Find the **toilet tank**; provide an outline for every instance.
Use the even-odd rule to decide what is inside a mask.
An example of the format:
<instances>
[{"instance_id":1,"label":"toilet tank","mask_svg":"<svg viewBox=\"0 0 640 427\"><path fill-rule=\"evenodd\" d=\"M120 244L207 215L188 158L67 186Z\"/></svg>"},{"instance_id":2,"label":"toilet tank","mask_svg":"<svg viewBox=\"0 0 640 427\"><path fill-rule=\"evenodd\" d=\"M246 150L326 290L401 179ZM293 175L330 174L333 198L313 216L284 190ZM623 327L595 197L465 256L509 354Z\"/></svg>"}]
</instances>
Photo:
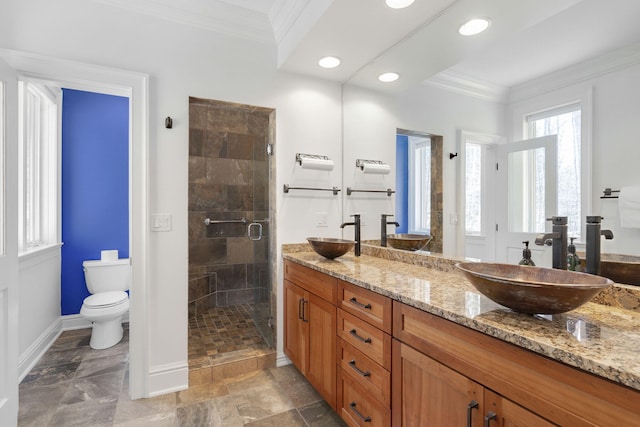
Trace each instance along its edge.
<instances>
[{"instance_id":1,"label":"toilet tank","mask_svg":"<svg viewBox=\"0 0 640 427\"><path fill-rule=\"evenodd\" d=\"M129 289L131 272L131 264L128 258L111 261L89 260L82 262L85 278L87 288L92 295L100 292L115 291L125 291Z\"/></svg>"}]
</instances>

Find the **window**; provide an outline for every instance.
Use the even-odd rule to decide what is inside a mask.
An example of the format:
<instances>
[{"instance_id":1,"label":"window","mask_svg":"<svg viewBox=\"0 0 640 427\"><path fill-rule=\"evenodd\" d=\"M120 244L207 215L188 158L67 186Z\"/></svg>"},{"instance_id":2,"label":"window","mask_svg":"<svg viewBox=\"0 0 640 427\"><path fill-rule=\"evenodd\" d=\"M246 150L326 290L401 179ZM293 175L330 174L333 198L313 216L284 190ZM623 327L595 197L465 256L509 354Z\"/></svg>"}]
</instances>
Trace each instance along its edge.
<instances>
[{"instance_id":1,"label":"window","mask_svg":"<svg viewBox=\"0 0 640 427\"><path fill-rule=\"evenodd\" d=\"M581 194L581 179L582 175L581 166L582 159L581 116L581 107L579 102L528 115L525 117L527 137L532 138L556 134L558 139L557 216L568 216L569 235L573 237L581 237L581 221L582 217L581 206L582 201Z\"/></svg>"},{"instance_id":2,"label":"window","mask_svg":"<svg viewBox=\"0 0 640 427\"><path fill-rule=\"evenodd\" d=\"M409 194L414 196L409 198L411 204L409 207L409 232L425 233L430 234L431 226L431 138L409 136Z\"/></svg>"},{"instance_id":3,"label":"window","mask_svg":"<svg viewBox=\"0 0 640 427\"><path fill-rule=\"evenodd\" d=\"M19 177L19 252L29 251L44 245L57 243L58 168L58 114L56 94L44 86L30 82L20 82L19 87Z\"/></svg>"}]
</instances>

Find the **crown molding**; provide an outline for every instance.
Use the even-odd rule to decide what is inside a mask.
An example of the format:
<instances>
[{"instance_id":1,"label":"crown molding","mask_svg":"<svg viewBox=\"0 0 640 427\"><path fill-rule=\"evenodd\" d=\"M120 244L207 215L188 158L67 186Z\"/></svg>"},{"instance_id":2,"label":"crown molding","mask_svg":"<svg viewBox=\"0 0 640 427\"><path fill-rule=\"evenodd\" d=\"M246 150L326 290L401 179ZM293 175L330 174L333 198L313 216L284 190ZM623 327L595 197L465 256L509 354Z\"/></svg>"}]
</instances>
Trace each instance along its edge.
<instances>
[{"instance_id":1,"label":"crown molding","mask_svg":"<svg viewBox=\"0 0 640 427\"><path fill-rule=\"evenodd\" d=\"M506 103L508 92L508 88L500 85L474 78L462 73L456 72L450 71L444 71L424 81L423 84L440 88L444 90L493 102Z\"/></svg>"},{"instance_id":2,"label":"crown molding","mask_svg":"<svg viewBox=\"0 0 640 427\"><path fill-rule=\"evenodd\" d=\"M511 104L549 92L596 78L603 75L635 65L640 64L640 43L636 43L631 45L624 47L573 65L512 87L509 92L508 101Z\"/></svg>"},{"instance_id":3,"label":"crown molding","mask_svg":"<svg viewBox=\"0 0 640 427\"><path fill-rule=\"evenodd\" d=\"M263 44L274 44L275 40L273 30L267 14L229 4L219 0L182 0L178 2L165 0L94 0L93 1L125 10L207 30Z\"/></svg>"}]
</instances>

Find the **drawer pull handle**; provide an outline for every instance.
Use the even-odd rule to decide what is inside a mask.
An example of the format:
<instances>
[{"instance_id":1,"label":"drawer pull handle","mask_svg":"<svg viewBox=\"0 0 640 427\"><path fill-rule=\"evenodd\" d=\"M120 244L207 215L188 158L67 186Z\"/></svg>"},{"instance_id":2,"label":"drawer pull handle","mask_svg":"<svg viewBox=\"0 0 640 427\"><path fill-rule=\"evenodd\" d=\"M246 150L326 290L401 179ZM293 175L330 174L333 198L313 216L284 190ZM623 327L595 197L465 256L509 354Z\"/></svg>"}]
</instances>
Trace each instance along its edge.
<instances>
[{"instance_id":1,"label":"drawer pull handle","mask_svg":"<svg viewBox=\"0 0 640 427\"><path fill-rule=\"evenodd\" d=\"M479 406L478 402L474 401L476 400L471 400L468 405L467 408L467 427L472 427L472 411L473 409L477 409Z\"/></svg>"},{"instance_id":2,"label":"drawer pull handle","mask_svg":"<svg viewBox=\"0 0 640 427\"><path fill-rule=\"evenodd\" d=\"M357 334L357 331L354 329L352 329L349 333L354 337L363 342L369 344L372 342L370 338L364 338Z\"/></svg>"},{"instance_id":3,"label":"drawer pull handle","mask_svg":"<svg viewBox=\"0 0 640 427\"><path fill-rule=\"evenodd\" d=\"M361 302L357 301L356 297L352 297L349 301L353 304L364 309L370 309L372 308L371 304L367 303L368 304L359 303Z\"/></svg>"},{"instance_id":4,"label":"drawer pull handle","mask_svg":"<svg viewBox=\"0 0 640 427\"><path fill-rule=\"evenodd\" d=\"M497 418L497 414L495 412L491 411L490 410L484 418L484 427L490 427L490 423L492 419L493 420Z\"/></svg>"},{"instance_id":5,"label":"drawer pull handle","mask_svg":"<svg viewBox=\"0 0 640 427\"><path fill-rule=\"evenodd\" d=\"M368 377L372 374L368 371L365 371L367 372L360 370L356 365L356 361L354 360L352 360L347 363L357 372L357 373L364 377Z\"/></svg>"},{"instance_id":6,"label":"drawer pull handle","mask_svg":"<svg viewBox=\"0 0 640 427\"><path fill-rule=\"evenodd\" d=\"M371 422L371 417L367 416L368 417L363 416L356 408L356 404L355 402L351 402L349 405L352 411L364 422Z\"/></svg>"},{"instance_id":7,"label":"drawer pull handle","mask_svg":"<svg viewBox=\"0 0 640 427\"><path fill-rule=\"evenodd\" d=\"M303 300L302 305L302 321L308 324L309 320L305 318L305 305L309 303L309 301L305 300Z\"/></svg>"},{"instance_id":8,"label":"drawer pull handle","mask_svg":"<svg viewBox=\"0 0 640 427\"><path fill-rule=\"evenodd\" d=\"M302 298L300 298L298 302L298 318L299 320L303 320L303 311L302 313L303 307L303 303L304 299Z\"/></svg>"}]
</instances>

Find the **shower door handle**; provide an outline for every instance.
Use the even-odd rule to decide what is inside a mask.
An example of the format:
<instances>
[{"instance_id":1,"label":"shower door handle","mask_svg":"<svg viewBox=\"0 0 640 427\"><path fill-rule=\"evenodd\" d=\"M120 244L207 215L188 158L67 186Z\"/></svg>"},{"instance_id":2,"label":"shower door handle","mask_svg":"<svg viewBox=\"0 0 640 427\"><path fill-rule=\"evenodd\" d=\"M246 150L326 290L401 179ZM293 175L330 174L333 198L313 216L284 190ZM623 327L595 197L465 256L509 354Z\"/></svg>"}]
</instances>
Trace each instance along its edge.
<instances>
[{"instance_id":1,"label":"shower door handle","mask_svg":"<svg viewBox=\"0 0 640 427\"><path fill-rule=\"evenodd\" d=\"M261 240L262 236L262 228L263 230L262 224L261 224L257 222L253 222L248 225L247 230L247 235L250 240L254 240L255 241ZM252 231L254 227L257 227L258 232L255 235Z\"/></svg>"}]
</instances>

